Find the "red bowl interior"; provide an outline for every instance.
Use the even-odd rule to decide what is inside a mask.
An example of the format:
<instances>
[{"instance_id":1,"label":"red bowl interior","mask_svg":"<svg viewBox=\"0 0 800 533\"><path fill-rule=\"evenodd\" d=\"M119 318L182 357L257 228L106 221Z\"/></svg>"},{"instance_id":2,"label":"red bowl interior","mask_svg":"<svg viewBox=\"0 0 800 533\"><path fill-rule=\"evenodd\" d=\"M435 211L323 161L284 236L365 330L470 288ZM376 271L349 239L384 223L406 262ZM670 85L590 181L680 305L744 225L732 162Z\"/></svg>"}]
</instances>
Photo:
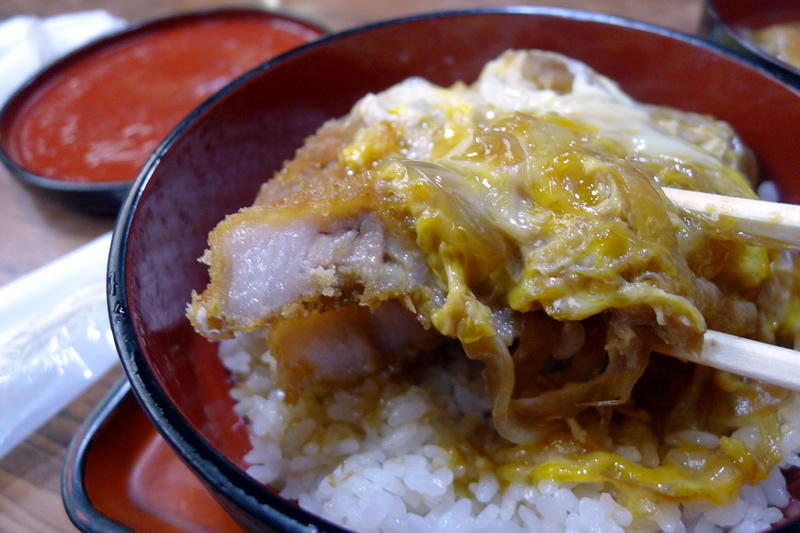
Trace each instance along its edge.
<instances>
[{"instance_id":1,"label":"red bowl interior","mask_svg":"<svg viewBox=\"0 0 800 533\"><path fill-rule=\"evenodd\" d=\"M138 195L129 198L115 234L110 270L112 319L121 355L136 392L158 427L211 486L219 482L181 448L184 439L200 434L199 451L215 450L237 466L250 446L242 422L232 412L228 376L216 358L216 348L196 335L183 314L192 290L202 290L207 282L206 267L196 261L206 247L207 234L225 215L251 203L258 188L324 120L346 114L355 101L368 92L379 91L410 76L422 76L440 84L474 80L484 63L510 48L541 48L560 52L580 60L619 82L623 89L641 101L711 114L730 122L759 156L763 178L775 180L785 201L800 202L800 191L796 179L800 163L795 136L800 119L800 93L718 48L678 34L600 16L572 14L556 10L537 9L520 12L465 13L416 18L334 36L292 52L250 76L193 115L174 134L140 177ZM261 502L269 491L249 493Z\"/></svg>"},{"instance_id":2,"label":"red bowl interior","mask_svg":"<svg viewBox=\"0 0 800 533\"><path fill-rule=\"evenodd\" d=\"M70 506L76 511L71 515L80 528L87 528L94 518L93 513L123 524L135 531L147 531L153 533L179 533L189 531L201 531L219 533L235 533L242 531L209 494L198 480L156 431L132 395L126 394L113 408L96 428L90 438L82 476L83 488L91 504L91 509L81 509L74 490L69 494Z\"/></svg>"},{"instance_id":3,"label":"red bowl interior","mask_svg":"<svg viewBox=\"0 0 800 533\"><path fill-rule=\"evenodd\" d=\"M800 21L800 4L795 0L710 0L709 2L717 12L720 20L730 27L736 29L756 29L773 24L782 23L794 20Z\"/></svg>"}]
</instances>

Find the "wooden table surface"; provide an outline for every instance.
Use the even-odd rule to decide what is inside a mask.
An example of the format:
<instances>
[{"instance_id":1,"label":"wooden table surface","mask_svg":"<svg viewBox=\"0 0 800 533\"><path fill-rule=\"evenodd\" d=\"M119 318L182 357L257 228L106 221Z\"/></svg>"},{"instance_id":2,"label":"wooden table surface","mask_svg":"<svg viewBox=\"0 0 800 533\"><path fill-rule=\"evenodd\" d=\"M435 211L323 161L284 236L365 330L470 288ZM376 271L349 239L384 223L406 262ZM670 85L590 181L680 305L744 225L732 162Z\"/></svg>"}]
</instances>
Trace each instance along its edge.
<instances>
[{"instance_id":1,"label":"wooden table surface","mask_svg":"<svg viewBox=\"0 0 800 533\"><path fill-rule=\"evenodd\" d=\"M25 531L75 531L64 510L60 494L61 469L67 447L78 425L122 373L118 367L108 374L0 461L0 532ZM113 219L85 215L66 208L22 186L4 168L0 168L0 287L74 249L113 228ZM334 32L374 21L427 11L521 3L495 0L263 0L249 4L271 7L319 23ZM0 4L0 20L19 14L32 14L42 16L101 8L132 22L182 11L229 5L241 6L249 3L237 0L3 0ZM653 23L688 33L697 33L703 7L701 0L551 0L534 3L602 12Z\"/></svg>"}]
</instances>

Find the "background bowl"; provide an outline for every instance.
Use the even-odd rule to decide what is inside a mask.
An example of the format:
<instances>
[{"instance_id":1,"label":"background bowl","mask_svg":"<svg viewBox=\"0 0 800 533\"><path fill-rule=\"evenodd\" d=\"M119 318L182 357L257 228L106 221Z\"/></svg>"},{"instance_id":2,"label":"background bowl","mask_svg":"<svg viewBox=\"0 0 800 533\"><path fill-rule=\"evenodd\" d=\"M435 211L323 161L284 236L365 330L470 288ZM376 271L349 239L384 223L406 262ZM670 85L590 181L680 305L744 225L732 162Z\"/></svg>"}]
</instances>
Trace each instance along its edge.
<instances>
[{"instance_id":1,"label":"background bowl","mask_svg":"<svg viewBox=\"0 0 800 533\"><path fill-rule=\"evenodd\" d=\"M293 51L241 78L191 114L163 143L141 174L121 213L113 240L109 266L109 304L112 326L123 364L139 400L161 433L244 527L302 531L308 525L332 530L336 528L306 513L247 476L242 468L249 445L244 425L232 412L228 377L216 357L216 347L195 334L183 313L192 290L202 290L207 282L206 268L195 260L204 252L208 232L227 214L251 203L259 186L327 119L342 116L366 92L379 91L413 75L446 85L459 80L474 81L483 64L508 48L543 48L573 56L619 82L624 90L641 101L712 114L730 122L760 157L762 176L776 181L784 200L800 202L800 188L796 181L800 153L795 149L796 127L800 120L800 92L766 74L761 67L704 41L643 24L598 15L543 8L510 8L502 10L435 14L379 24L329 37Z\"/></svg>"},{"instance_id":2,"label":"background bowl","mask_svg":"<svg viewBox=\"0 0 800 533\"><path fill-rule=\"evenodd\" d=\"M778 59L754 43L750 37L752 31L776 24L791 22L800 22L800 3L795 0L707 0L702 24L703 30L710 40L729 48L747 53L791 76L797 76L800 81L800 68L794 66Z\"/></svg>"},{"instance_id":3,"label":"background bowl","mask_svg":"<svg viewBox=\"0 0 800 533\"><path fill-rule=\"evenodd\" d=\"M67 179L68 159L86 155L73 149L71 143L52 142L47 148L48 152L55 151L55 157L48 155L47 164L56 169L44 169L43 158L25 155L31 145L47 142L28 133L32 124L29 112L41 102L48 114L36 120L51 121L63 111L51 109L78 92L72 88L78 70L92 64L90 74L82 74L84 80L99 77L100 81L117 78L134 87L129 96L101 94L90 102L91 109L84 109L75 127L74 136L98 142L99 135L92 136L93 124L104 124L119 132L129 125L142 131L149 127L147 142L151 149L190 111L209 95L226 75L230 81L234 67L243 72L276 55L263 46L269 42L280 51L315 39L326 32L317 26L288 16L256 8L228 8L181 14L146 22L94 41L52 63L15 92L0 111L0 159L11 173L33 189L85 211L105 215L115 215L131 188L139 170L149 154L146 150L127 160L108 159L95 167L82 164L69 169L74 175ZM185 32L204 29L206 35L221 35L219 31L228 23L246 25L245 29L239 28L241 46L235 50L238 56L225 56L224 62L211 57L210 69L198 61L191 61L180 46L187 38ZM182 69L169 65L176 74L167 73L157 56L140 58L145 50L133 48L141 43L152 43L165 37L171 40L158 46L181 51L163 57L182 60ZM143 140L126 146L127 138L119 137L113 149L116 153L147 148ZM290 37L290 45L275 37L277 31ZM48 94L65 94L68 88L70 97L49 99ZM192 55L197 44L189 41ZM57 123L59 131L70 126ZM186 89L175 81L187 81ZM86 90L88 83L84 81L80 90ZM114 109L125 110L119 117ZM137 60L124 62L122 58Z\"/></svg>"}]
</instances>

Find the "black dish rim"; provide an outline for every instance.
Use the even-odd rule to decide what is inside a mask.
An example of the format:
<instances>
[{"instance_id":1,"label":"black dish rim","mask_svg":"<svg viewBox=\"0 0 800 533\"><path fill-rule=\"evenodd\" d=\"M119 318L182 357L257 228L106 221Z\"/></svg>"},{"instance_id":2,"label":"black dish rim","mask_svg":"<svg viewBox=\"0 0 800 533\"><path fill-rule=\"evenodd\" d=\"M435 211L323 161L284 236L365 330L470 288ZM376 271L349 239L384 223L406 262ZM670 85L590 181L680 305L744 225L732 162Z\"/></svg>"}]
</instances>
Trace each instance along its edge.
<instances>
[{"instance_id":1,"label":"black dish rim","mask_svg":"<svg viewBox=\"0 0 800 533\"><path fill-rule=\"evenodd\" d=\"M795 84L800 83L800 69L773 56L757 45L749 38L735 27L729 24L721 15L717 6L718 0L706 0L703 25L704 31L711 41L726 46L730 43L730 48L738 51L742 51L758 61L775 68L779 71L784 72Z\"/></svg>"},{"instance_id":2,"label":"black dish rim","mask_svg":"<svg viewBox=\"0 0 800 533\"><path fill-rule=\"evenodd\" d=\"M249 14L260 16L270 16L296 23L311 30L319 32L321 38L331 33L322 25L289 14L264 7L222 7L176 13L135 23L86 43L46 65L17 88L0 108L0 125L4 124L17 108L41 85L69 65L118 42L129 39L142 32L147 32L171 25L214 16L245 16ZM44 176L31 171L12 159L6 150L3 129L0 127L0 161L8 170L10 174L19 180L27 187L89 213L115 216L136 182L136 178L110 182L77 182Z\"/></svg>"},{"instance_id":3,"label":"black dish rim","mask_svg":"<svg viewBox=\"0 0 800 533\"><path fill-rule=\"evenodd\" d=\"M121 533L130 531L130 529L100 512L92 503L85 486L86 461L95 437L111 414L117 409L131 388L127 376L121 376L82 423L72 439L68 448L62 472L61 487L62 500L68 517L77 528L86 533Z\"/></svg>"},{"instance_id":4,"label":"black dish rim","mask_svg":"<svg viewBox=\"0 0 800 533\"><path fill-rule=\"evenodd\" d=\"M131 382L133 391L157 429L189 467L221 498L233 503L246 519L268 524L276 530L294 533L309 533L319 531L344 533L348 531L300 508L269 490L249 476L221 454L194 429L170 400L149 366L137 338L130 314L126 283L127 245L139 202L150 178L159 164L162 156L199 116L234 89L273 65L313 47L354 34L408 22L454 16L458 17L488 15L516 15L550 17L608 24L660 35L701 47L736 60L800 93L800 83L769 63L756 61L751 57L700 38L652 24L604 14L562 8L534 6L508 6L434 12L402 17L370 24L331 35L301 46L265 63L235 80L189 114L162 142L142 169L120 212L112 239L108 270L108 305L112 329L123 366ZM794 528L783 527L772 531L788 532Z\"/></svg>"}]
</instances>

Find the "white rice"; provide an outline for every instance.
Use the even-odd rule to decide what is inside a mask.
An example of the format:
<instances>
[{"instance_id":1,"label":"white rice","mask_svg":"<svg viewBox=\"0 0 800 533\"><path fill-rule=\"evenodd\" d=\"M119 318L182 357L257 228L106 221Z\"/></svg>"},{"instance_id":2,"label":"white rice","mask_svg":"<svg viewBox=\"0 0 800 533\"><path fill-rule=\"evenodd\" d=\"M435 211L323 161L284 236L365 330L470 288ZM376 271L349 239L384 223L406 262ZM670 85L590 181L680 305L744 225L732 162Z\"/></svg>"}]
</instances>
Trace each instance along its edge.
<instances>
[{"instance_id":1,"label":"white rice","mask_svg":"<svg viewBox=\"0 0 800 533\"><path fill-rule=\"evenodd\" d=\"M232 390L237 413L248 422L253 449L246 457L249 474L311 512L354 531L394 533L498 533L535 532L614 533L626 531L661 531L669 533L752 533L766 530L783 518L782 510L791 501L783 475L777 466L760 486L743 486L738 500L723 508L699 501L689 504L662 503L652 520L636 518L598 485L557 484L546 480L535 486L501 483L486 463L460 464L441 442L447 431L466 433L483 424L490 430L490 403L483 390L480 367L465 359L452 362L445 368L430 366L413 385L397 385L368 380L355 392L338 392L323 404L304 398L296 405L285 404L283 392L273 386L274 359L256 342L243 338L221 344L220 355L227 368L240 380ZM783 409L785 464L800 465L795 450L800 449L800 401ZM705 446L716 447L717 436L700 432L682 432L671 439L691 439ZM629 447L615 451L633 460L642 460L647 451ZM444 413L455 422L444 430L431 421ZM735 436L745 442L753 438L753 428L741 428ZM466 470L480 473L465 481Z\"/></svg>"},{"instance_id":2,"label":"white rice","mask_svg":"<svg viewBox=\"0 0 800 533\"><path fill-rule=\"evenodd\" d=\"M758 198L764 201L779 202L779 197L777 187L774 182L770 181L765 181L758 184L757 192Z\"/></svg>"}]
</instances>

